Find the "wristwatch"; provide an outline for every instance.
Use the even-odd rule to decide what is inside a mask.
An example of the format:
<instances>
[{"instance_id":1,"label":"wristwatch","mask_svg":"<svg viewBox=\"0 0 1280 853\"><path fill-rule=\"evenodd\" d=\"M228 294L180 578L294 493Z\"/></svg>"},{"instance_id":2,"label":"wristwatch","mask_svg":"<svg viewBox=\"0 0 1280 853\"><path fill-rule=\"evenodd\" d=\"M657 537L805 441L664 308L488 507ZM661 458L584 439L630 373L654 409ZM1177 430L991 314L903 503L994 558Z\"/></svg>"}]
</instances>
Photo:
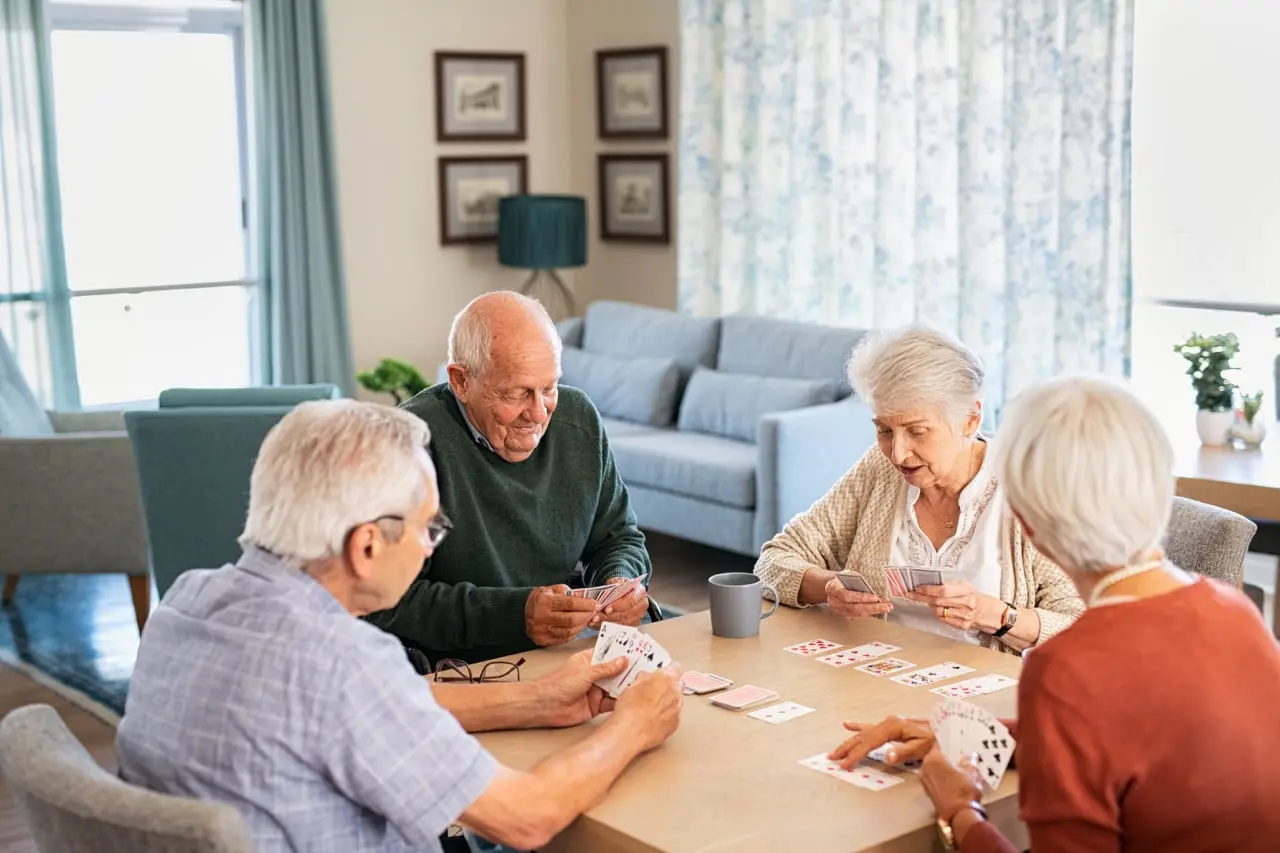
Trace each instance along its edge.
<instances>
[{"instance_id":1,"label":"wristwatch","mask_svg":"<svg viewBox=\"0 0 1280 853\"><path fill-rule=\"evenodd\" d=\"M938 817L937 822L938 833L946 851L958 850L950 822ZM957 814L965 810L972 810L985 822L988 818L986 811L980 802L974 801L965 805Z\"/></svg>"},{"instance_id":2,"label":"wristwatch","mask_svg":"<svg viewBox=\"0 0 1280 853\"><path fill-rule=\"evenodd\" d=\"M1002 637L1010 631L1016 623L1018 615L1018 609L1006 602L1004 611L1002 615L1002 626L992 635L997 638Z\"/></svg>"}]
</instances>

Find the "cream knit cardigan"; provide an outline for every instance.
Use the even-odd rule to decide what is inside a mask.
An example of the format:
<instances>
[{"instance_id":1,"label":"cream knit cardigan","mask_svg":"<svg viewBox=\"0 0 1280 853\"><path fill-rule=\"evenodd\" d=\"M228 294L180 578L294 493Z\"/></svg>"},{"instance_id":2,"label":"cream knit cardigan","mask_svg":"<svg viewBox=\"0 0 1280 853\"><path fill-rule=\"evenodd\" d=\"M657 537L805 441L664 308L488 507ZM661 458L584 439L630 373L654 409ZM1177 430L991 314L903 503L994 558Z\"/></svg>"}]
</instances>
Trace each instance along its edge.
<instances>
[{"instance_id":1,"label":"cream knit cardigan","mask_svg":"<svg viewBox=\"0 0 1280 853\"><path fill-rule=\"evenodd\" d=\"M899 508L905 505L908 484L878 447L874 447L825 495L807 511L793 518L762 550L754 572L777 589L781 604L800 607L797 598L804 571L814 567L838 572L857 570L881 597L889 598L889 587L882 568L888 563ZM1040 554L1024 535L1020 524L1012 520L1003 536L1001 599L1018 608L1034 607L1039 615L1041 628L1038 643L1068 627L1085 609L1073 583L1058 566ZM990 636L982 633L982 645L1013 653L1017 652Z\"/></svg>"}]
</instances>

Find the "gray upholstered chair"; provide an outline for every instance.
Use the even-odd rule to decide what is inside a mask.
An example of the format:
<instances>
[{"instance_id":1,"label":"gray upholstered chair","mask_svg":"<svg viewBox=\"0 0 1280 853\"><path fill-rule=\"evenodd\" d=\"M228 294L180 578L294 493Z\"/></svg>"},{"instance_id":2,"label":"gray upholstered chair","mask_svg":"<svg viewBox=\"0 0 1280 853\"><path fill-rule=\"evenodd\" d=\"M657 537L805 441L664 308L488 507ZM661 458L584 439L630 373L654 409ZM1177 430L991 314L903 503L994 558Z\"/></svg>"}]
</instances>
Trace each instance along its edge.
<instances>
[{"instance_id":1,"label":"gray upholstered chair","mask_svg":"<svg viewBox=\"0 0 1280 853\"><path fill-rule=\"evenodd\" d=\"M1186 570L1214 578L1238 587L1242 584L1244 558L1257 527L1252 521L1234 512L1178 496L1174 501L1174 506L1164 545L1167 556L1173 563Z\"/></svg>"},{"instance_id":2,"label":"gray upholstered chair","mask_svg":"<svg viewBox=\"0 0 1280 853\"><path fill-rule=\"evenodd\" d=\"M127 851L131 853L252 853L252 843L242 817L232 806L164 795L127 784L99 766L66 727L55 710L46 705L31 705L13 711L0 722L0 766L41 853L90 853L94 851Z\"/></svg>"},{"instance_id":3,"label":"gray upholstered chair","mask_svg":"<svg viewBox=\"0 0 1280 853\"><path fill-rule=\"evenodd\" d=\"M149 561L138 478L122 412L46 412L41 409L5 343L0 336L0 480L6 499L0 517L0 574L4 575L3 602L13 599L21 576L29 574L118 573L128 576L139 630L148 616L150 601Z\"/></svg>"}]
</instances>

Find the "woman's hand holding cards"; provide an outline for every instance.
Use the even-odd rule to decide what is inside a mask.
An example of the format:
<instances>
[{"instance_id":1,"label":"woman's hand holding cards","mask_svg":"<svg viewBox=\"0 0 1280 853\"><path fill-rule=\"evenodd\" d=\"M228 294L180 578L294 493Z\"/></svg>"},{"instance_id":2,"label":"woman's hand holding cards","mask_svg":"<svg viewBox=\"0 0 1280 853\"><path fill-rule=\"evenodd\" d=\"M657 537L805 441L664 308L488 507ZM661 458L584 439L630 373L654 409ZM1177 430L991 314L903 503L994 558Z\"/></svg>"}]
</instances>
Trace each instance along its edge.
<instances>
[{"instance_id":1,"label":"woman's hand holding cards","mask_svg":"<svg viewBox=\"0 0 1280 853\"><path fill-rule=\"evenodd\" d=\"M827 582L825 589L828 604L832 611L847 618L854 618L886 614L893 610L893 606L889 601L882 599L870 592L862 592L847 588L838 578L834 577Z\"/></svg>"},{"instance_id":2,"label":"woman's hand holding cards","mask_svg":"<svg viewBox=\"0 0 1280 853\"><path fill-rule=\"evenodd\" d=\"M967 582L953 581L939 585L921 585L905 595L907 599L927 605L939 620L962 631L976 627L989 633L999 629L1005 604L998 599L977 592Z\"/></svg>"}]
</instances>

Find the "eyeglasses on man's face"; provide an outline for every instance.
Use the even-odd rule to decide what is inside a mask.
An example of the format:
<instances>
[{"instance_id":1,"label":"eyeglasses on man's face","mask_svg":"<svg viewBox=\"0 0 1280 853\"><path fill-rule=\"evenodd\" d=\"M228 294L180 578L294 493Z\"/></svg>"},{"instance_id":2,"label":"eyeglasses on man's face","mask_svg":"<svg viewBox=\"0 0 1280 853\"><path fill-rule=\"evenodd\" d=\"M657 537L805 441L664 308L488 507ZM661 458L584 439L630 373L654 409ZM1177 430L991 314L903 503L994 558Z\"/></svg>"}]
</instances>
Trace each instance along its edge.
<instances>
[{"instance_id":1,"label":"eyeglasses on man's face","mask_svg":"<svg viewBox=\"0 0 1280 853\"><path fill-rule=\"evenodd\" d=\"M443 511L440 511L422 527L415 527L415 531L424 549L435 550L454 527L453 523ZM406 516L400 515L387 515L374 519L373 523L377 524L387 521L394 521L403 526L412 526Z\"/></svg>"},{"instance_id":2,"label":"eyeglasses on man's face","mask_svg":"<svg viewBox=\"0 0 1280 853\"><path fill-rule=\"evenodd\" d=\"M483 665L477 675L468 663L455 659L442 659L435 665L432 677L435 682L480 683L489 683L509 679L514 675L516 681L520 681L520 668L527 660L522 657L515 662L505 661L492 661Z\"/></svg>"}]
</instances>

